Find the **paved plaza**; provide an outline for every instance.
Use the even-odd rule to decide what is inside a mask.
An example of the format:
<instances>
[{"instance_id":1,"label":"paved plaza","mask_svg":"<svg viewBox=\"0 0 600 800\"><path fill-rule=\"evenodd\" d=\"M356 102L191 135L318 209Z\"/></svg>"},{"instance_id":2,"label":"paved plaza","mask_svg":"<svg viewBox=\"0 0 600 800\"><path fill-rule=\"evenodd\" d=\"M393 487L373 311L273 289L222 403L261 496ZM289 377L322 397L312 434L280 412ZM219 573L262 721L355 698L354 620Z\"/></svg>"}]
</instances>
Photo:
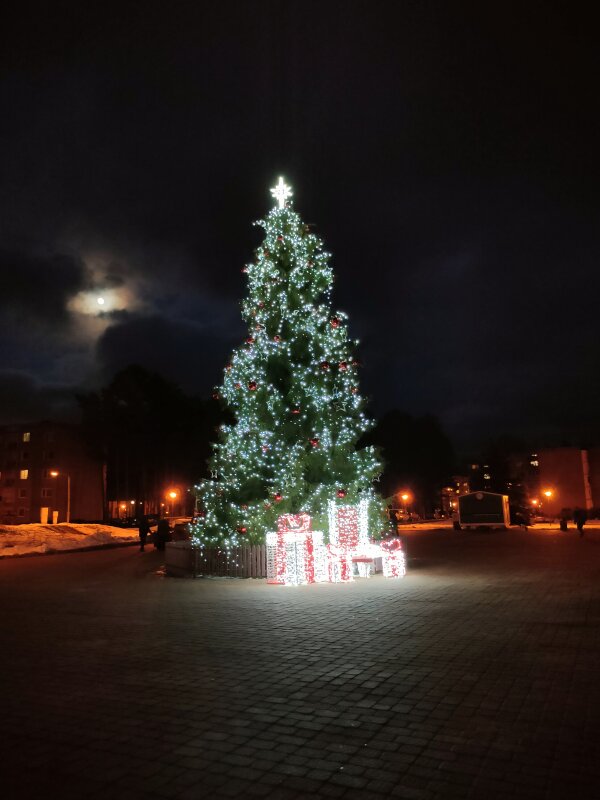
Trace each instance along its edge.
<instances>
[{"instance_id":1,"label":"paved plaza","mask_svg":"<svg viewBox=\"0 0 600 800\"><path fill-rule=\"evenodd\" d=\"M3 798L279 798L525 798L597 798L600 792L600 530L579 536L534 530L491 533L421 532L406 535L409 571L403 582L377 577L347 585L277 587L258 580L164 578L160 553L133 548L0 561L0 693L1 789Z\"/></svg>"}]
</instances>

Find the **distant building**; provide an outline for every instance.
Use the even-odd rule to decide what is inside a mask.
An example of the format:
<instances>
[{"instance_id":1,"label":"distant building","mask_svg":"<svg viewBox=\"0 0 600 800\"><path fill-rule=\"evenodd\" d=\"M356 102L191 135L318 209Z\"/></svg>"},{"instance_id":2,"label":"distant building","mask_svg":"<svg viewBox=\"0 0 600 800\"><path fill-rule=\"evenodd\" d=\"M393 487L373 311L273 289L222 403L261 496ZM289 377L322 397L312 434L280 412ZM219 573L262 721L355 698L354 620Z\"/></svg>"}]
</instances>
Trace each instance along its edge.
<instances>
[{"instance_id":1,"label":"distant building","mask_svg":"<svg viewBox=\"0 0 600 800\"><path fill-rule=\"evenodd\" d=\"M590 510L595 506L600 506L600 448L584 449L573 447L559 447L541 450L531 456L531 463L535 468L535 476L529 484L530 503L540 506L543 515L558 516L563 508L571 509L578 507Z\"/></svg>"},{"instance_id":2,"label":"distant building","mask_svg":"<svg viewBox=\"0 0 600 800\"><path fill-rule=\"evenodd\" d=\"M470 481L468 476L462 475L455 475L452 479L452 484L443 487L441 494L441 510L445 515L450 516L458 511L458 498L470 492Z\"/></svg>"},{"instance_id":3,"label":"distant building","mask_svg":"<svg viewBox=\"0 0 600 800\"><path fill-rule=\"evenodd\" d=\"M0 426L0 524L15 524L57 520L64 523L70 510L70 521L100 521L103 515L103 465L90 457L87 452L78 426L51 422L41 422L28 425Z\"/></svg>"}]
</instances>

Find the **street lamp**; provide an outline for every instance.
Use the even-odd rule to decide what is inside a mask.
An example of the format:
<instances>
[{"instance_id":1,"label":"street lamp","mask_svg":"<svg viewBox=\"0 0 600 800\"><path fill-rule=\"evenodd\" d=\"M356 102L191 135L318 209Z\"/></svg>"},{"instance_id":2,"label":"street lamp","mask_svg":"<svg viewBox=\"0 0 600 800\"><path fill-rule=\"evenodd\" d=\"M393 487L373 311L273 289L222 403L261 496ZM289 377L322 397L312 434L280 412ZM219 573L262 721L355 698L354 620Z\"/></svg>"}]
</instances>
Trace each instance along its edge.
<instances>
[{"instance_id":1,"label":"street lamp","mask_svg":"<svg viewBox=\"0 0 600 800\"><path fill-rule=\"evenodd\" d=\"M174 505L179 496L179 492L176 488L172 488L166 491L166 497L167 501L168 511L166 511L166 517L170 514L172 515L174 511Z\"/></svg>"},{"instance_id":2,"label":"street lamp","mask_svg":"<svg viewBox=\"0 0 600 800\"><path fill-rule=\"evenodd\" d=\"M67 499L66 522L70 524L71 498L71 480L70 475L71 474L67 473ZM58 478L61 473L57 470L50 470L50 476L54 478Z\"/></svg>"}]
</instances>

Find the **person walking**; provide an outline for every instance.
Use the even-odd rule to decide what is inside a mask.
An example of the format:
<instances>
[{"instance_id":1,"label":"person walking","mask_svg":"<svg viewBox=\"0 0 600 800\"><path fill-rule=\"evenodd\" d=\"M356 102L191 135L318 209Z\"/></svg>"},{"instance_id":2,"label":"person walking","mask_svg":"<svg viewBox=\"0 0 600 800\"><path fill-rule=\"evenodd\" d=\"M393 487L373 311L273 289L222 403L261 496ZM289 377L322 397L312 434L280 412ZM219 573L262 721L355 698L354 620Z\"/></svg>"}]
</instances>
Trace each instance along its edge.
<instances>
[{"instance_id":1,"label":"person walking","mask_svg":"<svg viewBox=\"0 0 600 800\"><path fill-rule=\"evenodd\" d=\"M576 508L573 513L573 519L579 532L580 537L583 537L583 529L584 525L587 520L587 514L585 510L580 508Z\"/></svg>"},{"instance_id":2,"label":"person walking","mask_svg":"<svg viewBox=\"0 0 600 800\"><path fill-rule=\"evenodd\" d=\"M169 525L169 521L165 518L159 520L157 528L157 549L164 551L166 542L170 540L171 534L171 529Z\"/></svg>"},{"instance_id":3,"label":"person walking","mask_svg":"<svg viewBox=\"0 0 600 800\"><path fill-rule=\"evenodd\" d=\"M143 516L140 522L139 527L140 551L144 551L147 537L150 531L150 525L148 521L146 516Z\"/></svg>"}]
</instances>

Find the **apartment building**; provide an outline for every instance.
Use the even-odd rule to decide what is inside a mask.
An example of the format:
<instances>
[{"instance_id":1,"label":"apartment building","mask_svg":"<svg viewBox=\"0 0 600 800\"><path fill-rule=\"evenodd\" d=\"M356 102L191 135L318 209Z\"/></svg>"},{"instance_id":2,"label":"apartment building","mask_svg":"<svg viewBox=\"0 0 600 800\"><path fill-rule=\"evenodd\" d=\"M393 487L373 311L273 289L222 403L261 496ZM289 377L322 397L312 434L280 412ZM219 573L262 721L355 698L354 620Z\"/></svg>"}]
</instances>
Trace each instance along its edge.
<instances>
[{"instance_id":1,"label":"apartment building","mask_svg":"<svg viewBox=\"0 0 600 800\"><path fill-rule=\"evenodd\" d=\"M45 421L31 424L0 426L0 524L13 524L59 521L98 521L102 519L103 477L102 464L90 456L86 449L79 426Z\"/></svg>"}]
</instances>

